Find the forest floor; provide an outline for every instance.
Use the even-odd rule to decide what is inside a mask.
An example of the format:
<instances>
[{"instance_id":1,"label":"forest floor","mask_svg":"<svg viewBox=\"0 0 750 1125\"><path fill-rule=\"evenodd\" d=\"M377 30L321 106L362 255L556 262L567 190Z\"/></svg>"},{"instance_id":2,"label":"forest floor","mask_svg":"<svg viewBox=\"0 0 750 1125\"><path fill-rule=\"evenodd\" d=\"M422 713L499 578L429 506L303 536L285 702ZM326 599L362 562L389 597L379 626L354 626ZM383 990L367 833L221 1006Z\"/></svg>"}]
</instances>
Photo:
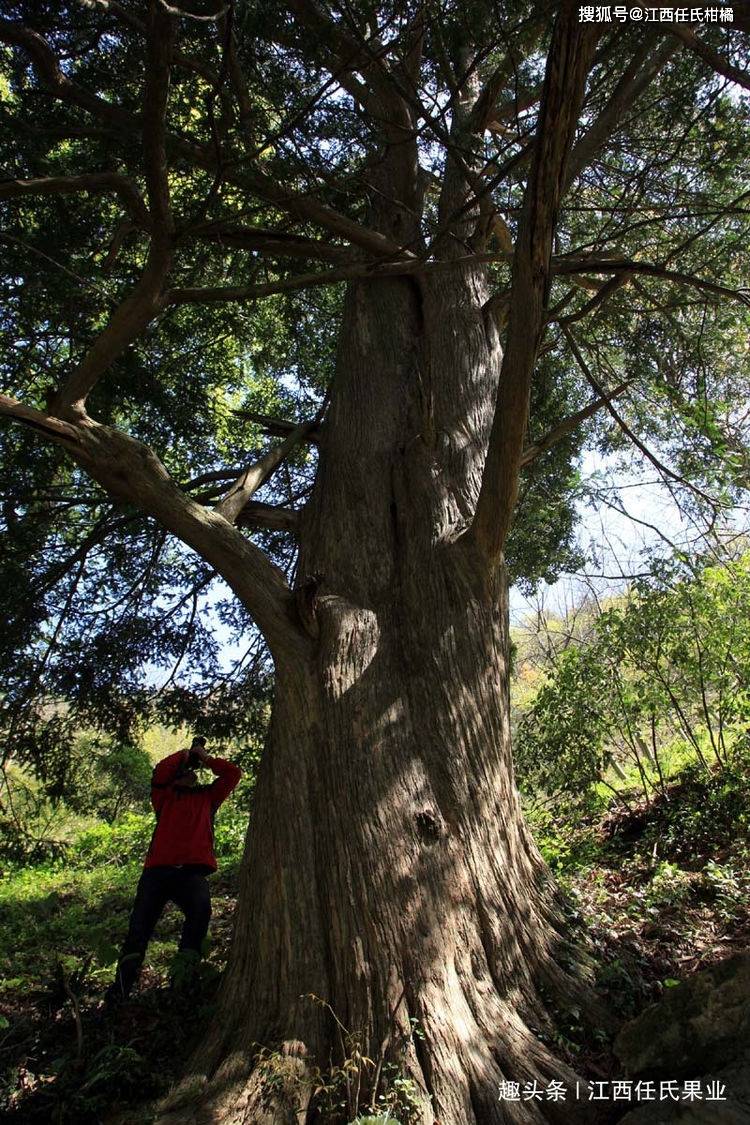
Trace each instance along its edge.
<instances>
[{"instance_id":1,"label":"forest floor","mask_svg":"<svg viewBox=\"0 0 750 1125\"><path fill-rule=\"evenodd\" d=\"M136 859L117 865L80 861L6 871L0 890L0 1117L12 1123L145 1125L153 1119L154 1100L166 1092L209 1018L228 948L236 890L236 861L224 857L222 873L212 877L213 909L211 943L194 993L186 997L168 989L168 973L182 918L171 906L159 924L136 995L113 1014L104 1012L102 993L111 979L115 945L122 937L141 865ZM547 826L539 841L595 946L599 988L619 1020L626 1020L700 968L750 946L750 874L746 828L733 817L712 817L710 802L701 804L690 787L675 785L665 798L580 822L575 832L555 837ZM591 1079L621 1078L608 1038L585 1029L573 1012L554 1038L554 1047Z\"/></svg>"}]
</instances>

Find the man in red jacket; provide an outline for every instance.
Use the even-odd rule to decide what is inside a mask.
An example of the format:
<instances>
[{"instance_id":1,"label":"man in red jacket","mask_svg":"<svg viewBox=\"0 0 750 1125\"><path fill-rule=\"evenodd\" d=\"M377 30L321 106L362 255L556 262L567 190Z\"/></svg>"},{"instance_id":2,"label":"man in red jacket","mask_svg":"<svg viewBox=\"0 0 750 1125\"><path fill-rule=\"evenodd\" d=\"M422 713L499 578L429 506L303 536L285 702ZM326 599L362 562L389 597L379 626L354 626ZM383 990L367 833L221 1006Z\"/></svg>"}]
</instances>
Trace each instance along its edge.
<instances>
[{"instance_id":1,"label":"man in red jacket","mask_svg":"<svg viewBox=\"0 0 750 1125\"><path fill-rule=\"evenodd\" d=\"M211 915L210 891L206 876L216 870L213 842L213 821L217 809L239 782L241 771L237 766L220 758L208 756L204 738L195 738L190 749L181 750L159 762L152 773L151 798L157 822L146 857L130 918L128 931L117 965L115 980L107 992L107 1002L112 1003L127 998L140 972L148 943L167 902L173 901L185 915L179 947L183 955L197 964ZM193 766L207 766L217 777L211 785L199 786Z\"/></svg>"}]
</instances>

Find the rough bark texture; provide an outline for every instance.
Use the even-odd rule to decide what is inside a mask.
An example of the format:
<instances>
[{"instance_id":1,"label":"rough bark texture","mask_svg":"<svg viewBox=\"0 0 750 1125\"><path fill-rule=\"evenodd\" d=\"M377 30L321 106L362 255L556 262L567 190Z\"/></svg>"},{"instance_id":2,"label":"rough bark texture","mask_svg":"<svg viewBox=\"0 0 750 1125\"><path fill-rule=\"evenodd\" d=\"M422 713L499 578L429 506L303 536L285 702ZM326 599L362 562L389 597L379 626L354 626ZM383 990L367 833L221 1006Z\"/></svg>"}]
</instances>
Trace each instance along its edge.
<instances>
[{"instance_id":1,"label":"rough bark texture","mask_svg":"<svg viewBox=\"0 0 750 1125\"><path fill-rule=\"evenodd\" d=\"M579 985L561 970L563 940L553 890L521 816L513 781L509 732L507 602L501 567L491 577L462 533L474 510L491 422L501 358L497 336L480 311L487 295L477 270L443 283L438 274L420 286L406 278L350 287L330 412L320 439L321 460L315 495L306 515L299 571L311 636L309 660L277 667L277 699L249 834L233 951L214 1029L196 1057L209 1079L195 1110L178 1100L165 1121L277 1122L315 1118L306 1081L310 1066L340 1063L346 1051L333 1017L309 993L325 1001L371 1059L400 1060L425 1098L421 1121L440 1125L556 1120L554 1104L500 1102L499 1080L574 1079L538 1038L549 1018L545 996L563 1004ZM281 1052L271 1064L252 1067L259 1044ZM363 1104L371 1097L374 1068L364 1069ZM284 1095L274 1098L272 1076L283 1077ZM419 1021L425 1038L411 1036L410 1019ZM574 1120L569 1105L557 1110L560 1120Z\"/></svg>"}]
</instances>

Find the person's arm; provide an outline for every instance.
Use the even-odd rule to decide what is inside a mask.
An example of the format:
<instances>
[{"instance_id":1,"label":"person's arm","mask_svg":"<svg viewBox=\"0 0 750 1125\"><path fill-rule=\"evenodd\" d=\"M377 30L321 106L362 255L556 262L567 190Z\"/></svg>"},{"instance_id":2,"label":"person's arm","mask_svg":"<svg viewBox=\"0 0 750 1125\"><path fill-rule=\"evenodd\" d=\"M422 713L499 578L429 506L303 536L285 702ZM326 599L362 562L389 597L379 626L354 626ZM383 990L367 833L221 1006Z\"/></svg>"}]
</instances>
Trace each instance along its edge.
<instances>
[{"instance_id":1,"label":"person's arm","mask_svg":"<svg viewBox=\"0 0 750 1125\"><path fill-rule=\"evenodd\" d=\"M168 756L160 761L153 770L151 782L151 802L155 812L159 813L181 766L186 762L189 750L181 750Z\"/></svg>"},{"instance_id":2,"label":"person's arm","mask_svg":"<svg viewBox=\"0 0 750 1125\"><path fill-rule=\"evenodd\" d=\"M238 784L241 776L241 769L236 765L223 759L206 755L203 759L204 764L216 775L216 779L208 789L212 807L215 811Z\"/></svg>"}]
</instances>

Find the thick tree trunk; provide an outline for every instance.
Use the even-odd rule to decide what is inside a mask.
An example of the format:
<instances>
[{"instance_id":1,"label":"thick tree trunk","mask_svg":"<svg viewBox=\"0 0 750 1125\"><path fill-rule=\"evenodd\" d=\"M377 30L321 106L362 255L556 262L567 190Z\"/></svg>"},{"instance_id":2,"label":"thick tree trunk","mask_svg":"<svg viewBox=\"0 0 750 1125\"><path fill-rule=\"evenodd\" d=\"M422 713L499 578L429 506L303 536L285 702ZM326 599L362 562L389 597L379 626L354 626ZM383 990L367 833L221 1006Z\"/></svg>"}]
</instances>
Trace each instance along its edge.
<instances>
[{"instance_id":1,"label":"thick tree trunk","mask_svg":"<svg viewBox=\"0 0 750 1125\"><path fill-rule=\"evenodd\" d=\"M299 567L302 613L310 634L309 660L277 669L276 705L249 832L232 953L215 1023L192 1064L209 1077L194 1104L186 1084L162 1120L244 1123L321 1120L312 1093L315 1066L325 1073L357 1049L374 1061L354 1072L346 1121L354 1117L357 1084L362 1108L384 1089L385 1064L399 1064L423 1102L414 1122L456 1124L577 1120L574 1105L499 1100L500 1081L576 1081L539 1038L550 1025L550 1007L571 1005L583 982L560 967L571 962L553 887L523 821L513 781L509 727L507 604L503 573L489 573L461 536L475 509L502 359L496 329L482 315L486 292L479 272L458 277L357 283L348 294L339 360L315 493L307 512Z\"/></svg>"}]
</instances>

